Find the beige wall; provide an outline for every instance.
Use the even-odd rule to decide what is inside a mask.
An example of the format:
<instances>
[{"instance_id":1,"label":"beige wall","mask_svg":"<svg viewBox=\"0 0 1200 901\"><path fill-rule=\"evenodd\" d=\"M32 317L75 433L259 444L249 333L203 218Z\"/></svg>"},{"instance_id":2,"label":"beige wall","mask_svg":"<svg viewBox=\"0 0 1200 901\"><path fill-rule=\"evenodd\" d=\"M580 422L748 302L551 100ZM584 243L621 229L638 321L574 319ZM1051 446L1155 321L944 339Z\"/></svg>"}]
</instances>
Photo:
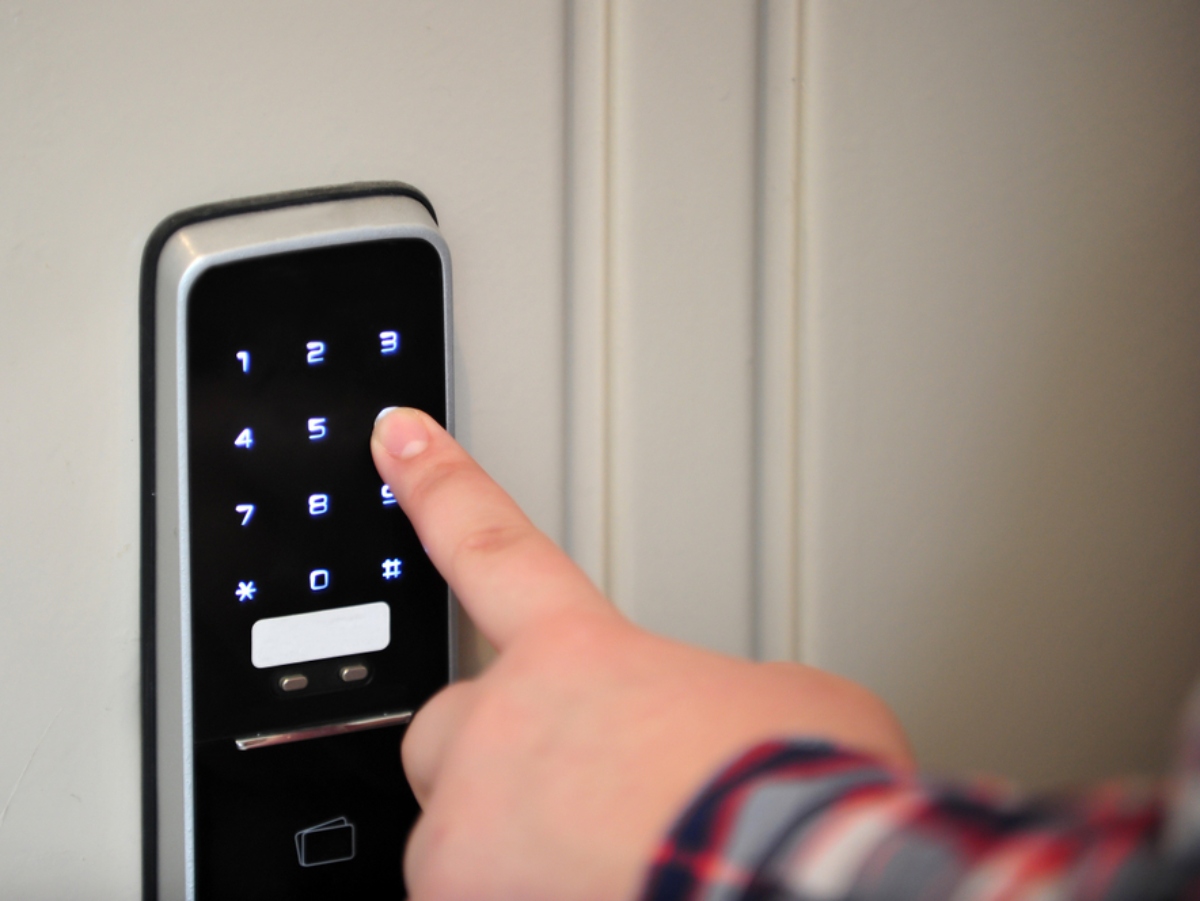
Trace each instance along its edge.
<instances>
[{"instance_id":1,"label":"beige wall","mask_svg":"<svg viewBox=\"0 0 1200 901\"><path fill-rule=\"evenodd\" d=\"M0 723L0 885L15 898L129 898L138 885L136 277L141 244L159 218L190 203L360 178L406 178L434 198L456 262L460 434L496 476L644 624L735 653L810 659L869 682L899 708L927 762L938 767L996 769L1043 782L1156 765L1200 640L1200 117L1200 8L1194 3L965 4L659 0L363 3L0 3Z\"/></svg>"},{"instance_id":2,"label":"beige wall","mask_svg":"<svg viewBox=\"0 0 1200 901\"><path fill-rule=\"evenodd\" d=\"M804 647L808 658L869 682L894 703L931 766L1009 771L1044 783L1155 767L1163 758L1184 690L1200 669L1200 5L1194 3L996 3L954 4L813 4L807 21L805 151L805 537Z\"/></svg>"}]
</instances>

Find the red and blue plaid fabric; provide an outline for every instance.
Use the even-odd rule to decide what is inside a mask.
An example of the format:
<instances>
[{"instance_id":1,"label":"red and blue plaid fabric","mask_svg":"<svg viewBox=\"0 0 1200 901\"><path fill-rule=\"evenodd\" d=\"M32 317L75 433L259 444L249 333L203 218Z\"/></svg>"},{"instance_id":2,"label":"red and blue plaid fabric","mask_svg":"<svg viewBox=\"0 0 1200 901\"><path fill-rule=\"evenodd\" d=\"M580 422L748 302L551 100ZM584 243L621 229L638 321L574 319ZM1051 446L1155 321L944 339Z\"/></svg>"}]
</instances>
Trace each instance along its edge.
<instances>
[{"instance_id":1,"label":"red and blue plaid fabric","mask_svg":"<svg viewBox=\"0 0 1200 901\"><path fill-rule=\"evenodd\" d=\"M1191 706L1179 773L1161 788L1133 783L1107 785L1077 796L1030 798L994 786L943 783L895 771L868 757L815 741L777 741L755 747L720 773L692 803L658 852L642 901L965 901L1200 900L1200 694Z\"/></svg>"}]
</instances>

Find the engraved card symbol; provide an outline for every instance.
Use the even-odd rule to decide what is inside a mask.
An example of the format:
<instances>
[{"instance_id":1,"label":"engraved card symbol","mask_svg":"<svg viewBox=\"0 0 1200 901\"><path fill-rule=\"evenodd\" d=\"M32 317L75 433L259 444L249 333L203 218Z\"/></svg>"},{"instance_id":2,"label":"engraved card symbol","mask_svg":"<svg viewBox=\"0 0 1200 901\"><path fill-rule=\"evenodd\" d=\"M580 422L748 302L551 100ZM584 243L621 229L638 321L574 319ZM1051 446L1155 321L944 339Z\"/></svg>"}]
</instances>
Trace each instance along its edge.
<instances>
[{"instance_id":1,"label":"engraved card symbol","mask_svg":"<svg viewBox=\"0 0 1200 901\"><path fill-rule=\"evenodd\" d=\"M344 816L298 831L295 835L295 846L299 862L302 867L311 867L351 860L355 855L355 826Z\"/></svg>"}]
</instances>

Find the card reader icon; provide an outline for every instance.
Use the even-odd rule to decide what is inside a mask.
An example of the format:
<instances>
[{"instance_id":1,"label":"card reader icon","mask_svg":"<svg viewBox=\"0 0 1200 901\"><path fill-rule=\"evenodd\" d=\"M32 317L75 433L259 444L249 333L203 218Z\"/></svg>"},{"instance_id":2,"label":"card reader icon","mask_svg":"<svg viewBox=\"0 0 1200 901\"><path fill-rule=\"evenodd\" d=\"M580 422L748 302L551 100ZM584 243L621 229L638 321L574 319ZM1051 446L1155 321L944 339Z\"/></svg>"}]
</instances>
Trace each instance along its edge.
<instances>
[{"instance_id":1,"label":"card reader icon","mask_svg":"<svg viewBox=\"0 0 1200 901\"><path fill-rule=\"evenodd\" d=\"M344 816L301 830L295 834L295 845L300 865L305 868L352 860L355 855L355 827Z\"/></svg>"}]
</instances>

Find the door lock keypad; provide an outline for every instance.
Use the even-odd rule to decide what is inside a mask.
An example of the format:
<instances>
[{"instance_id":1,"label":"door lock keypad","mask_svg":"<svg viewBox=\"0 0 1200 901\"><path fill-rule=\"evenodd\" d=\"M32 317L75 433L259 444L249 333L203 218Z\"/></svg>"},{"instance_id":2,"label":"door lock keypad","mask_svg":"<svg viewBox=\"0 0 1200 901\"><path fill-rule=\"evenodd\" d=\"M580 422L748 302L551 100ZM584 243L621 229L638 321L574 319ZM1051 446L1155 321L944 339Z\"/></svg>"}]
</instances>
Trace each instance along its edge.
<instances>
[{"instance_id":1,"label":"door lock keypad","mask_svg":"<svg viewBox=\"0 0 1200 901\"><path fill-rule=\"evenodd\" d=\"M390 490L378 477L368 449L372 423L381 408L394 405L417 406L446 423L445 336L440 259L427 241L395 239L298 252L213 267L196 282L188 311L187 384L189 512L195 739L202 741L418 705L445 681L448 654L447 591Z\"/></svg>"}]
</instances>

